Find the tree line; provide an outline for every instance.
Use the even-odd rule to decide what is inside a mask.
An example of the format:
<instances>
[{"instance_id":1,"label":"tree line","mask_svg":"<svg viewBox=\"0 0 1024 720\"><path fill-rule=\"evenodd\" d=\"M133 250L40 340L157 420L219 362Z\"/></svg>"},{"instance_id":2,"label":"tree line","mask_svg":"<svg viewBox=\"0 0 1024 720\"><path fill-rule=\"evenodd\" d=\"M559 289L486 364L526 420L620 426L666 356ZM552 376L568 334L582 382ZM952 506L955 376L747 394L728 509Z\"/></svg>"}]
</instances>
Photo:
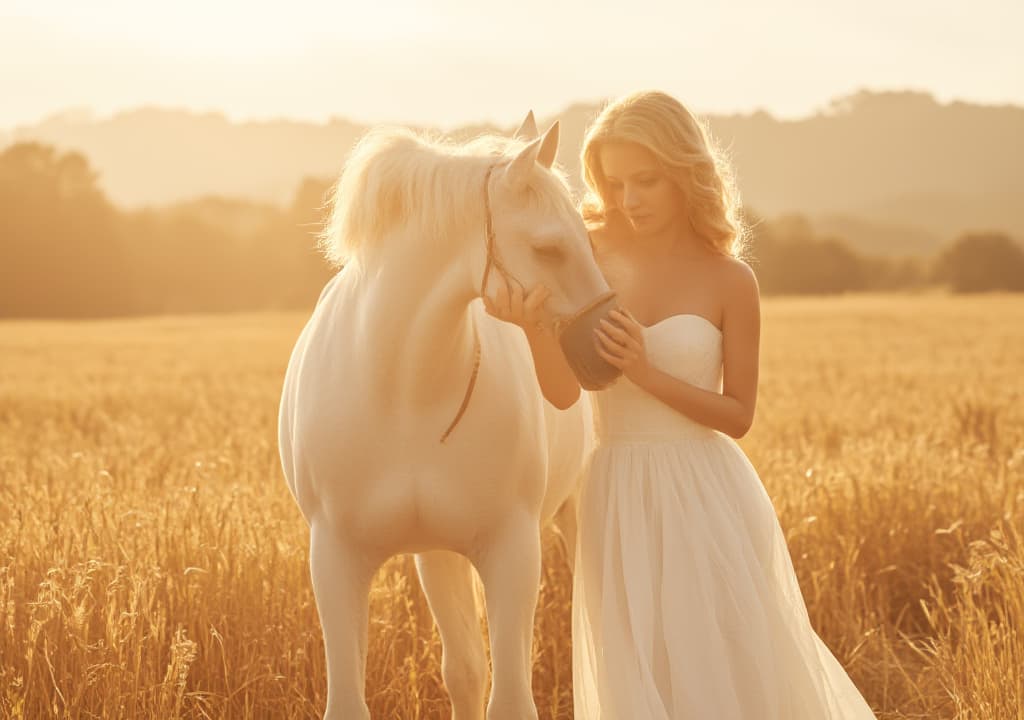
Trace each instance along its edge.
<instances>
[{"instance_id":1,"label":"tree line","mask_svg":"<svg viewBox=\"0 0 1024 720\"><path fill-rule=\"evenodd\" d=\"M333 271L317 252L315 236L322 223L328 180L308 179L300 185L289 208L213 196L164 208L125 211L113 206L99 187L96 174L83 155L36 143L18 143L0 153L0 317L90 317L143 314L308 309ZM765 220L749 214L750 260L765 294L798 294L907 289L941 285L955 292L1024 291L1024 248L1002 232L970 233L955 239L934 258L880 259L857 253L839 238L817 236L805 218L794 216Z\"/></svg>"}]
</instances>

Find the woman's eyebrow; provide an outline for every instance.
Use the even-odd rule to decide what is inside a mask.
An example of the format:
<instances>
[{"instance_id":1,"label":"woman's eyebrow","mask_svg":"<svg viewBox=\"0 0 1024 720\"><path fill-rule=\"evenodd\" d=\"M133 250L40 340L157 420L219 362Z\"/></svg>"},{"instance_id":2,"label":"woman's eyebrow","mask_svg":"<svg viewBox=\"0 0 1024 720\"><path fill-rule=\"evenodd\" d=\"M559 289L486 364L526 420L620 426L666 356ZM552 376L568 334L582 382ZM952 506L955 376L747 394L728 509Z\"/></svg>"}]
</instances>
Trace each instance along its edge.
<instances>
[{"instance_id":1,"label":"woman's eyebrow","mask_svg":"<svg viewBox=\"0 0 1024 720\"><path fill-rule=\"evenodd\" d=\"M651 174L656 172L656 168L645 168L634 172L629 175L630 178L634 178L642 175L646 175ZM605 174L606 179L611 180L618 180L618 177L607 173Z\"/></svg>"}]
</instances>

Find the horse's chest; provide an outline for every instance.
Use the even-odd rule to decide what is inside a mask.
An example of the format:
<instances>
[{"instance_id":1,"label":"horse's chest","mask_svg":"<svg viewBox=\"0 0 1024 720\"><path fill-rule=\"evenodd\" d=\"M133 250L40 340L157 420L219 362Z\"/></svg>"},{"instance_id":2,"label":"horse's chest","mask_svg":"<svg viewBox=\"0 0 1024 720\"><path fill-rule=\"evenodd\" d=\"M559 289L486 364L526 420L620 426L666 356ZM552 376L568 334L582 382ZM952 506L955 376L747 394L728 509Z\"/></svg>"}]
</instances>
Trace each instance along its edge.
<instances>
[{"instance_id":1,"label":"horse's chest","mask_svg":"<svg viewBox=\"0 0 1024 720\"><path fill-rule=\"evenodd\" d=\"M320 490L326 511L361 537L372 539L375 545L396 552L414 552L421 548L438 547L463 551L517 507L526 510L540 508L546 484L545 467L538 444L513 437L484 437L475 425L458 426L443 446L434 433L417 437L399 433L384 436L384 441L368 440L360 446L349 446L348 457L325 463Z\"/></svg>"}]
</instances>

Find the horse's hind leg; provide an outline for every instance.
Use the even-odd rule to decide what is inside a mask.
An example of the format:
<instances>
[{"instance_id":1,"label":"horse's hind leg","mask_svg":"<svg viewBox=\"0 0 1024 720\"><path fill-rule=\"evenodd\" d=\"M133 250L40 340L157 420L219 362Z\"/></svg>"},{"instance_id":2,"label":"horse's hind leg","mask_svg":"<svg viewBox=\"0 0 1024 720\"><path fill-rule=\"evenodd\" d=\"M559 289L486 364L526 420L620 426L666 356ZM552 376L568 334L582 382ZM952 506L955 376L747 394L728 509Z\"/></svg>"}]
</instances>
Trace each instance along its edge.
<instances>
[{"instance_id":1,"label":"horse's hind leg","mask_svg":"<svg viewBox=\"0 0 1024 720\"><path fill-rule=\"evenodd\" d=\"M553 520L556 531L560 538L567 564L571 573L575 572L575 557L577 530L577 494L573 493L567 497L556 513Z\"/></svg>"},{"instance_id":2,"label":"horse's hind leg","mask_svg":"<svg viewBox=\"0 0 1024 720\"><path fill-rule=\"evenodd\" d=\"M474 601L472 567L468 559L454 552L434 551L416 555L416 563L421 583L437 625L443 643L442 675L451 700L453 720L483 720L483 711L487 664L479 618Z\"/></svg>"},{"instance_id":3,"label":"horse's hind leg","mask_svg":"<svg viewBox=\"0 0 1024 720\"><path fill-rule=\"evenodd\" d=\"M327 704L323 720L370 720L370 713L365 701L365 679L367 648L369 588L379 563L369 560L353 546L342 541L333 530L320 520L311 524L310 549L311 576L324 638L328 681Z\"/></svg>"},{"instance_id":4,"label":"horse's hind leg","mask_svg":"<svg viewBox=\"0 0 1024 720\"><path fill-rule=\"evenodd\" d=\"M538 716L531 689L532 677L532 641L541 570L541 551L539 519L524 512L517 512L509 515L505 523L490 536L490 542L474 561L484 584L493 671L491 693L487 709L487 720L536 720Z\"/></svg>"}]
</instances>

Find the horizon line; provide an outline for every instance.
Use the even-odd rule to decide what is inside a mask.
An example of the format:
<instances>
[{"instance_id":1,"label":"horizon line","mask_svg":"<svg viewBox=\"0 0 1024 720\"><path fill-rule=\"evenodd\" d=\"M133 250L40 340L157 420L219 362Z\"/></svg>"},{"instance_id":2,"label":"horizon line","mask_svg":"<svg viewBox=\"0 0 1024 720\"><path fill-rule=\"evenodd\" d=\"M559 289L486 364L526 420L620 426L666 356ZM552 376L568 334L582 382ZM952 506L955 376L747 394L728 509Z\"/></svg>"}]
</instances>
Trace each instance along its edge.
<instances>
[{"instance_id":1,"label":"horizon line","mask_svg":"<svg viewBox=\"0 0 1024 720\"><path fill-rule=\"evenodd\" d=\"M105 122L120 116L143 110L186 113L199 116L218 115L233 125L283 123L306 124L326 126L339 121L358 126L397 125L453 131L469 126L488 126L499 127L518 124L518 119L504 122L493 117L482 117L464 120L454 124L435 124L410 120L384 119L368 120L336 113L319 116L277 114L273 115L235 114L221 108L205 108L172 103L148 102L143 104L127 105L108 111L101 111L86 105L71 105L45 113L33 121L23 121L0 127L0 133L10 134L62 118L74 118L77 114L87 118L87 122ZM861 95L910 95L927 96L938 106L969 105L986 108L1007 108L1024 109L1024 105L1012 101L987 102L954 98L944 99L932 90L904 86L885 88L862 86L854 90L833 95L828 101L802 113L794 114L779 113L759 105L746 109L718 110L696 109L696 114L707 117L747 117L764 114L779 122L798 122L828 115L830 107ZM561 110L551 113L534 110L539 118L556 117L575 106L598 106L611 100L610 97L573 100L563 104Z\"/></svg>"}]
</instances>

